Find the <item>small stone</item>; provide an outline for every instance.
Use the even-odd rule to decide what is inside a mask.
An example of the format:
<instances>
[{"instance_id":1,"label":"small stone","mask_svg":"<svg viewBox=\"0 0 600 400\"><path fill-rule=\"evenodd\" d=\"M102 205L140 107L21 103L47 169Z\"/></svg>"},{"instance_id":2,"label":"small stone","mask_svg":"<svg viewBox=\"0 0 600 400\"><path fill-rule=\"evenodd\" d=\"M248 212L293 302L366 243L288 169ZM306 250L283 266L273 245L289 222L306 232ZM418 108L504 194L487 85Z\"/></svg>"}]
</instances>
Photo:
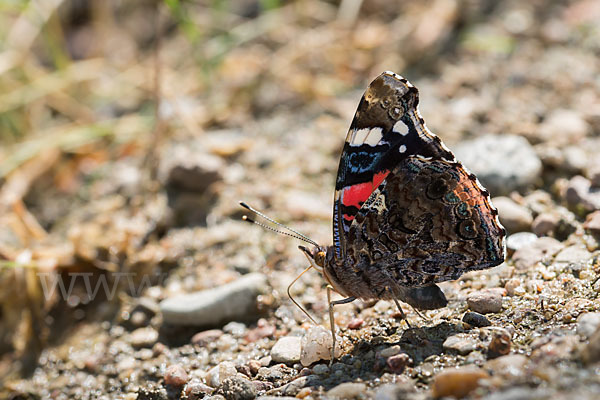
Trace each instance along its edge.
<instances>
[{"instance_id":1,"label":"small stone","mask_svg":"<svg viewBox=\"0 0 600 400\"><path fill-rule=\"evenodd\" d=\"M328 366L324 364L317 364L312 368L312 372L315 374L320 375L324 375L330 372L328 371L330 370Z\"/></svg>"},{"instance_id":2,"label":"small stone","mask_svg":"<svg viewBox=\"0 0 600 400\"><path fill-rule=\"evenodd\" d=\"M486 135L470 141L466 141L455 147L455 154L468 168L476 174L486 188L496 195L507 194L515 190L521 189L532 185L537 181L542 169L541 161L528 141L521 136L505 134L503 135Z\"/></svg>"},{"instance_id":3,"label":"small stone","mask_svg":"<svg viewBox=\"0 0 600 400\"><path fill-rule=\"evenodd\" d=\"M591 337L595 331L597 331L600 326L600 312L587 312L589 313L580 314L577 321L577 330L578 334L586 338Z\"/></svg>"},{"instance_id":4,"label":"small stone","mask_svg":"<svg viewBox=\"0 0 600 400\"><path fill-rule=\"evenodd\" d=\"M517 203L508 197L501 196L493 198L493 204L498 209L500 221L509 233L513 233L530 230L533 219L530 211L525 207Z\"/></svg>"},{"instance_id":5,"label":"small stone","mask_svg":"<svg viewBox=\"0 0 600 400\"><path fill-rule=\"evenodd\" d=\"M236 365L229 361L224 361L219 364L208 371L206 378L206 383L210 386L214 388L219 387L225 379L235 376L237 373Z\"/></svg>"},{"instance_id":6,"label":"small stone","mask_svg":"<svg viewBox=\"0 0 600 400\"><path fill-rule=\"evenodd\" d=\"M258 322L256 328L249 330L245 336L246 341L250 343L256 342L256 341L266 337L270 337L275 334L276 328L274 325L270 325L266 320L261 318Z\"/></svg>"},{"instance_id":7,"label":"small stone","mask_svg":"<svg viewBox=\"0 0 600 400\"><path fill-rule=\"evenodd\" d=\"M600 361L600 329L597 329L590 337L588 343L581 349L580 353L580 357L583 362L587 365Z\"/></svg>"},{"instance_id":8,"label":"small stone","mask_svg":"<svg viewBox=\"0 0 600 400\"><path fill-rule=\"evenodd\" d=\"M177 296L163 300L160 304L164 322L172 325L205 326L215 325L234 320L246 320L259 312L257 306L257 296L264 292L268 285L266 275L259 273L251 273L244 276L235 281L216 288Z\"/></svg>"},{"instance_id":9,"label":"small stone","mask_svg":"<svg viewBox=\"0 0 600 400\"><path fill-rule=\"evenodd\" d=\"M437 374L434 379L432 386L432 395L434 398L449 397L461 398L466 396L478 387L481 379L489 378L489 374L481 369L473 367L460 367L462 368L450 369L446 369Z\"/></svg>"},{"instance_id":10,"label":"small stone","mask_svg":"<svg viewBox=\"0 0 600 400\"><path fill-rule=\"evenodd\" d=\"M290 336L279 338L271 350L271 355L273 362L278 363L292 364L299 362L301 357L301 352L302 340L300 337Z\"/></svg>"},{"instance_id":11,"label":"small stone","mask_svg":"<svg viewBox=\"0 0 600 400\"><path fill-rule=\"evenodd\" d=\"M191 339L192 344L204 347L213 342L223 335L224 332L218 329L211 329L213 330L208 330L196 333Z\"/></svg>"},{"instance_id":12,"label":"small stone","mask_svg":"<svg viewBox=\"0 0 600 400\"><path fill-rule=\"evenodd\" d=\"M554 213L542 213L535 218L532 223L532 231L538 236L546 236L551 235L556 229L559 225L560 221L560 216Z\"/></svg>"},{"instance_id":13,"label":"small stone","mask_svg":"<svg viewBox=\"0 0 600 400\"><path fill-rule=\"evenodd\" d=\"M529 269L539 262L549 259L561 250L563 246L558 240L548 237L543 237L537 239L534 243L529 246L521 248L514 253L513 258L516 268L520 270Z\"/></svg>"},{"instance_id":14,"label":"small stone","mask_svg":"<svg viewBox=\"0 0 600 400\"><path fill-rule=\"evenodd\" d=\"M358 329L364 324L364 320L360 318L353 318L348 324L348 328L351 329Z\"/></svg>"},{"instance_id":15,"label":"small stone","mask_svg":"<svg viewBox=\"0 0 600 400\"><path fill-rule=\"evenodd\" d=\"M396 374L401 374L407 366L412 364L412 360L408 354L404 353L393 355L387 358L386 364L390 371Z\"/></svg>"},{"instance_id":16,"label":"small stone","mask_svg":"<svg viewBox=\"0 0 600 400\"><path fill-rule=\"evenodd\" d=\"M529 232L520 232L509 235L507 238L506 244L508 249L512 251L516 251L522 248L527 247L533 244L538 238L536 234Z\"/></svg>"},{"instance_id":17,"label":"small stone","mask_svg":"<svg viewBox=\"0 0 600 400\"><path fill-rule=\"evenodd\" d=\"M508 296L514 296L515 292L515 288L516 288L521 285L521 280L517 278L513 278L506 282L505 287Z\"/></svg>"},{"instance_id":18,"label":"small stone","mask_svg":"<svg viewBox=\"0 0 600 400\"><path fill-rule=\"evenodd\" d=\"M571 264L575 264L584 265L592 258L592 254L588 251L585 245L580 244L576 244L565 248L559 252L556 256L554 260L555 263Z\"/></svg>"},{"instance_id":19,"label":"small stone","mask_svg":"<svg viewBox=\"0 0 600 400\"><path fill-rule=\"evenodd\" d=\"M400 346L398 345L394 345L381 350L380 353L379 353L381 357L386 358L399 354L402 350Z\"/></svg>"},{"instance_id":20,"label":"small stone","mask_svg":"<svg viewBox=\"0 0 600 400\"><path fill-rule=\"evenodd\" d=\"M179 365L175 364L168 367L164 375L165 384L170 385L176 387L181 387L186 384L189 379L188 375L183 367Z\"/></svg>"},{"instance_id":21,"label":"small stone","mask_svg":"<svg viewBox=\"0 0 600 400\"><path fill-rule=\"evenodd\" d=\"M587 135L590 129L589 125L578 111L566 109L556 109L548 116L538 130L542 135L541 140L551 142L555 146L560 146L560 147L577 143Z\"/></svg>"},{"instance_id":22,"label":"small stone","mask_svg":"<svg viewBox=\"0 0 600 400\"><path fill-rule=\"evenodd\" d=\"M519 354L512 354L510 355L505 355L491 360L486 363L486 367L493 372L494 375L502 376L506 379L510 378L515 379L521 377L525 374L525 369L529 361L525 355Z\"/></svg>"},{"instance_id":23,"label":"small stone","mask_svg":"<svg viewBox=\"0 0 600 400\"><path fill-rule=\"evenodd\" d=\"M153 299L149 297L142 297L137 300L136 304L133 308L132 313L139 311L143 312L145 314L150 318L159 313L160 309L158 303Z\"/></svg>"},{"instance_id":24,"label":"small stone","mask_svg":"<svg viewBox=\"0 0 600 400\"><path fill-rule=\"evenodd\" d=\"M204 384L198 379L194 378L188 382L184 390L185 394L189 400L199 400L211 394L214 390L214 389Z\"/></svg>"},{"instance_id":25,"label":"small stone","mask_svg":"<svg viewBox=\"0 0 600 400\"><path fill-rule=\"evenodd\" d=\"M506 355L510 353L511 345L511 334L507 330L498 328L500 329L495 329L492 333L492 338L488 347L488 358L491 359Z\"/></svg>"},{"instance_id":26,"label":"small stone","mask_svg":"<svg viewBox=\"0 0 600 400\"><path fill-rule=\"evenodd\" d=\"M247 379L238 376L234 376L224 380L221 385L216 392L224 396L228 400L253 400L257 395L255 388L251 381Z\"/></svg>"},{"instance_id":27,"label":"small stone","mask_svg":"<svg viewBox=\"0 0 600 400\"><path fill-rule=\"evenodd\" d=\"M499 313L502 309L502 295L497 291L486 290L482 290L473 293L468 296L467 301L468 307L473 311L477 312L481 314L494 313Z\"/></svg>"},{"instance_id":28,"label":"small stone","mask_svg":"<svg viewBox=\"0 0 600 400\"><path fill-rule=\"evenodd\" d=\"M139 328L133 331L130 336L131 344L134 348L151 347L157 342L159 335L158 331L153 328L149 327L142 327L144 328Z\"/></svg>"},{"instance_id":29,"label":"small stone","mask_svg":"<svg viewBox=\"0 0 600 400\"><path fill-rule=\"evenodd\" d=\"M391 384L392 383L385 384L377 388L374 396L374 400L391 400L406 399L413 398L409 395L415 392L415 383L407 380L406 382Z\"/></svg>"},{"instance_id":30,"label":"small stone","mask_svg":"<svg viewBox=\"0 0 600 400\"><path fill-rule=\"evenodd\" d=\"M565 193L565 197L570 206L574 207L576 209L581 209L588 212L600 210L600 192L594 188L591 187L591 182L582 176L577 175L570 179L567 185Z\"/></svg>"},{"instance_id":31,"label":"small stone","mask_svg":"<svg viewBox=\"0 0 600 400\"><path fill-rule=\"evenodd\" d=\"M301 344L301 357L300 361L303 366L308 366L320 360L331 360L332 337L330 331L320 326L314 326L302 337ZM337 340L335 352L335 358L339 357L341 353L341 349L339 346L340 340Z\"/></svg>"},{"instance_id":32,"label":"small stone","mask_svg":"<svg viewBox=\"0 0 600 400\"><path fill-rule=\"evenodd\" d=\"M362 383L344 382L338 385L331 389L327 393L327 397L337 399L359 399L365 397L366 385Z\"/></svg>"},{"instance_id":33,"label":"small stone","mask_svg":"<svg viewBox=\"0 0 600 400\"><path fill-rule=\"evenodd\" d=\"M486 327L491 325L491 322L483 315L479 313L475 312L466 312L462 320L465 323L474 327Z\"/></svg>"},{"instance_id":34,"label":"small stone","mask_svg":"<svg viewBox=\"0 0 600 400\"><path fill-rule=\"evenodd\" d=\"M583 225L584 229L590 230L591 231L596 234L600 233L600 210L589 214L586 218L586 219Z\"/></svg>"},{"instance_id":35,"label":"small stone","mask_svg":"<svg viewBox=\"0 0 600 400\"><path fill-rule=\"evenodd\" d=\"M457 335L450 336L444 341L443 345L443 349L447 351L455 352L461 355L466 355L473 351L477 347L478 342L471 337L465 334L455 334Z\"/></svg>"},{"instance_id":36,"label":"small stone","mask_svg":"<svg viewBox=\"0 0 600 400\"><path fill-rule=\"evenodd\" d=\"M600 156L596 156L590 161L586 172L586 176L591 182L593 187L600 187Z\"/></svg>"}]
</instances>

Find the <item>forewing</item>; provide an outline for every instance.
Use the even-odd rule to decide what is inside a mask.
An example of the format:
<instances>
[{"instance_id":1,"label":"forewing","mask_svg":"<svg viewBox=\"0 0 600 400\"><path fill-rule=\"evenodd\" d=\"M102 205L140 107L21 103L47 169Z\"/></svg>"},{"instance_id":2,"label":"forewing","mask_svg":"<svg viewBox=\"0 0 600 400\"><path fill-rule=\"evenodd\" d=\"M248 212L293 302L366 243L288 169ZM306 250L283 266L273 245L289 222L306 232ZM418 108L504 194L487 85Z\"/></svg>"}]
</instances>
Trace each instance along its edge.
<instances>
[{"instance_id":1,"label":"forewing","mask_svg":"<svg viewBox=\"0 0 600 400\"><path fill-rule=\"evenodd\" d=\"M418 156L412 156L405 159L390 172L387 177L370 196L355 216L347 235L346 264L358 271L372 271L371 274L383 274L403 286L416 286L455 279L467 271L489 268L504 262L505 252L504 242L505 231L498 221L497 210L491 205L488 192L480 185L475 176L467 172L460 163L442 160L434 160Z\"/></svg>"},{"instance_id":2,"label":"forewing","mask_svg":"<svg viewBox=\"0 0 600 400\"><path fill-rule=\"evenodd\" d=\"M419 100L418 90L404 78L391 72L384 72L371 83L362 97L347 135L340 160L336 182L336 188L334 201L333 232L335 255L338 260L345 259L346 236L355 217L365 201L397 165L408 157L416 155L439 158L453 161L455 156L442 144L440 139L426 128L417 108Z\"/></svg>"}]
</instances>

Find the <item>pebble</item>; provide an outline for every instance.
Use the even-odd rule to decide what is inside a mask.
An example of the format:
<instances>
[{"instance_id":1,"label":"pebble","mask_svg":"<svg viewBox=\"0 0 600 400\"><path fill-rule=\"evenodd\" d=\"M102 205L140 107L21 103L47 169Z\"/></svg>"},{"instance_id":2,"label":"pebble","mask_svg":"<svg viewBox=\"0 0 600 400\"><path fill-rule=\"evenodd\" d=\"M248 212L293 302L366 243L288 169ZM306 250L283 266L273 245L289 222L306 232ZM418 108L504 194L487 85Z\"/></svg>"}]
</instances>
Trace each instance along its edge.
<instances>
[{"instance_id":1,"label":"pebble","mask_svg":"<svg viewBox=\"0 0 600 400\"><path fill-rule=\"evenodd\" d=\"M395 345L388 347L380 351L380 356L384 358L390 357L398 354L402 351L401 347L398 345Z\"/></svg>"},{"instance_id":2,"label":"pebble","mask_svg":"<svg viewBox=\"0 0 600 400\"><path fill-rule=\"evenodd\" d=\"M364 324L364 320L361 318L353 318L348 324L348 329L358 329Z\"/></svg>"},{"instance_id":3,"label":"pebble","mask_svg":"<svg viewBox=\"0 0 600 400\"><path fill-rule=\"evenodd\" d=\"M271 355L273 362L278 363L292 364L300 361L301 355L301 351L302 341L301 337L291 336L279 338L271 350Z\"/></svg>"},{"instance_id":4,"label":"pebble","mask_svg":"<svg viewBox=\"0 0 600 400\"><path fill-rule=\"evenodd\" d=\"M320 375L324 375L328 373L329 373L330 369L329 368L326 364L317 364L312 368L312 372L315 374Z\"/></svg>"},{"instance_id":5,"label":"pebble","mask_svg":"<svg viewBox=\"0 0 600 400\"><path fill-rule=\"evenodd\" d=\"M600 187L600 156L596 156L590 161L587 167L586 176L591 182L593 187Z\"/></svg>"},{"instance_id":6,"label":"pebble","mask_svg":"<svg viewBox=\"0 0 600 400\"><path fill-rule=\"evenodd\" d=\"M157 342L159 335L158 331L151 327L143 327L135 330L131 333L130 338L131 344L134 348L151 347Z\"/></svg>"},{"instance_id":7,"label":"pebble","mask_svg":"<svg viewBox=\"0 0 600 400\"><path fill-rule=\"evenodd\" d=\"M434 398L449 397L462 398L466 396L478 387L480 379L485 379L489 377L489 374L480 368L470 367L462 367L454 369L447 369L443 370L435 376L432 386L432 395Z\"/></svg>"},{"instance_id":8,"label":"pebble","mask_svg":"<svg viewBox=\"0 0 600 400\"><path fill-rule=\"evenodd\" d=\"M577 330L578 334L586 338L591 337L593 333L597 331L600 326L600 312L587 312L589 313L580 314L577 320Z\"/></svg>"},{"instance_id":9,"label":"pebble","mask_svg":"<svg viewBox=\"0 0 600 400\"><path fill-rule=\"evenodd\" d=\"M586 264L590 259L593 255L586 249L585 245L579 244L574 245L570 246L563 249L556 255L554 261L555 263L572 264Z\"/></svg>"},{"instance_id":10,"label":"pebble","mask_svg":"<svg viewBox=\"0 0 600 400\"><path fill-rule=\"evenodd\" d=\"M410 398L408 394L415 392L414 383L410 382L395 384L390 383L381 385L376 391L374 395L374 400L390 400L405 399Z\"/></svg>"},{"instance_id":11,"label":"pebble","mask_svg":"<svg viewBox=\"0 0 600 400\"><path fill-rule=\"evenodd\" d=\"M555 396L552 390L545 388L516 387L512 387L505 390L492 393L488 396L486 396L486 400L534 400L549 399L560 398L560 396ZM568 396L563 398L569 398Z\"/></svg>"},{"instance_id":12,"label":"pebble","mask_svg":"<svg viewBox=\"0 0 600 400\"><path fill-rule=\"evenodd\" d=\"M600 329L597 329L590 337L588 343L581 349L580 353L580 357L582 361L586 364L591 364L600 361Z\"/></svg>"},{"instance_id":13,"label":"pebble","mask_svg":"<svg viewBox=\"0 0 600 400\"><path fill-rule=\"evenodd\" d=\"M412 364L414 362L407 353L402 353L387 357L386 364L390 371L396 374L401 374L407 366Z\"/></svg>"},{"instance_id":14,"label":"pebble","mask_svg":"<svg viewBox=\"0 0 600 400\"><path fill-rule=\"evenodd\" d=\"M302 338L301 343L301 354L300 361L303 366L308 366L320 360L330 360L331 358L332 339L330 331L321 326L312 326L309 330ZM341 349L339 346L340 341L337 340L335 352L335 358L339 357L341 353Z\"/></svg>"},{"instance_id":15,"label":"pebble","mask_svg":"<svg viewBox=\"0 0 600 400\"><path fill-rule=\"evenodd\" d=\"M533 148L526 139L520 136L506 134L504 135L486 135L470 141L466 141L455 147L455 153L458 159L462 160L467 167L476 174L485 187L492 193L496 195L501 195L533 185L537 181L542 169L542 163Z\"/></svg>"},{"instance_id":16,"label":"pebble","mask_svg":"<svg viewBox=\"0 0 600 400\"><path fill-rule=\"evenodd\" d=\"M520 270L525 270L530 268L539 262L550 258L560 251L563 246L558 240L548 237L538 238L534 243L526 247L521 248L514 253L513 258L516 268Z\"/></svg>"},{"instance_id":17,"label":"pebble","mask_svg":"<svg viewBox=\"0 0 600 400\"><path fill-rule=\"evenodd\" d=\"M499 313L502 309L502 296L498 291L486 290L482 290L470 294L467 298L467 302L469 309L475 312L482 314L493 313Z\"/></svg>"},{"instance_id":18,"label":"pebble","mask_svg":"<svg viewBox=\"0 0 600 400\"><path fill-rule=\"evenodd\" d=\"M235 376L237 373L237 371L234 363L229 361L225 361L212 368L207 372L206 379L206 383L210 386L214 388L218 387L222 384L225 379Z\"/></svg>"},{"instance_id":19,"label":"pebble","mask_svg":"<svg viewBox=\"0 0 600 400\"><path fill-rule=\"evenodd\" d=\"M237 319L245 320L258 313L256 297L264 292L268 285L266 275L259 273L251 273L244 276L235 281L216 288L177 296L163 300L160 304L164 322L168 324L179 325L213 326Z\"/></svg>"},{"instance_id":20,"label":"pebble","mask_svg":"<svg viewBox=\"0 0 600 400\"><path fill-rule=\"evenodd\" d=\"M588 134L590 127L579 112L567 109L556 109L547 117L539 128L542 140L548 142L552 142L553 145L560 147L578 142Z\"/></svg>"},{"instance_id":21,"label":"pebble","mask_svg":"<svg viewBox=\"0 0 600 400\"><path fill-rule=\"evenodd\" d=\"M364 397L367 386L363 383L346 382L338 385L326 392L327 397L337 399L358 399Z\"/></svg>"},{"instance_id":22,"label":"pebble","mask_svg":"<svg viewBox=\"0 0 600 400\"><path fill-rule=\"evenodd\" d=\"M498 209L500 221L509 233L513 233L530 230L533 219L530 211L525 207L517 203L508 197L500 196L492 199L494 206Z\"/></svg>"},{"instance_id":23,"label":"pebble","mask_svg":"<svg viewBox=\"0 0 600 400\"><path fill-rule=\"evenodd\" d=\"M175 364L168 367L164 374L164 378L165 384L170 385L176 387L181 387L186 384L189 379L189 377L187 373L183 367L179 365Z\"/></svg>"},{"instance_id":24,"label":"pebble","mask_svg":"<svg viewBox=\"0 0 600 400\"><path fill-rule=\"evenodd\" d=\"M531 225L532 232L539 236L547 236L551 235L555 231L558 226L560 222L560 216L555 213L542 213L537 216L533 221Z\"/></svg>"},{"instance_id":25,"label":"pebble","mask_svg":"<svg viewBox=\"0 0 600 400\"><path fill-rule=\"evenodd\" d=\"M600 192L594 188L591 187L591 182L584 177L578 175L570 179L567 185L566 190L564 195L566 200L569 205L575 208L579 208L589 212L597 210L600 210Z\"/></svg>"},{"instance_id":26,"label":"pebble","mask_svg":"<svg viewBox=\"0 0 600 400\"><path fill-rule=\"evenodd\" d=\"M591 231L595 233L600 233L600 210L589 214L588 215L583 225L584 229L586 229Z\"/></svg>"},{"instance_id":27,"label":"pebble","mask_svg":"<svg viewBox=\"0 0 600 400\"><path fill-rule=\"evenodd\" d=\"M522 354L509 354L511 355L506 355L490 360L486 364L486 368L490 370L495 375L503 377L505 379L513 379L521 377L525 374L525 370L529 362L528 358Z\"/></svg>"},{"instance_id":28,"label":"pebble","mask_svg":"<svg viewBox=\"0 0 600 400\"><path fill-rule=\"evenodd\" d=\"M256 341L266 337L270 337L274 335L276 331L276 327L274 325L270 325L265 319L260 319L257 324L257 327L248 331L245 336L245 340L250 343L256 342Z\"/></svg>"},{"instance_id":29,"label":"pebble","mask_svg":"<svg viewBox=\"0 0 600 400\"><path fill-rule=\"evenodd\" d=\"M536 234L529 232L518 232L508 236L506 241L507 249L513 251L515 251L525 247L527 247L534 243L538 238Z\"/></svg>"},{"instance_id":30,"label":"pebble","mask_svg":"<svg viewBox=\"0 0 600 400\"><path fill-rule=\"evenodd\" d=\"M224 379L221 385L216 392L224 396L228 400L252 400L256 398L257 394L254 386L250 380L243 378L239 376L235 376Z\"/></svg>"},{"instance_id":31,"label":"pebble","mask_svg":"<svg viewBox=\"0 0 600 400\"><path fill-rule=\"evenodd\" d=\"M477 341L468 335L460 333L449 337L443 342L443 349L451 352L455 352L461 355L466 355L473 351L476 347L478 343Z\"/></svg>"},{"instance_id":32,"label":"pebble","mask_svg":"<svg viewBox=\"0 0 600 400\"><path fill-rule=\"evenodd\" d=\"M215 341L222 336L224 332L218 329L211 329L213 330L208 330L196 333L191 339L192 344L204 347L211 343Z\"/></svg>"},{"instance_id":33,"label":"pebble","mask_svg":"<svg viewBox=\"0 0 600 400\"><path fill-rule=\"evenodd\" d=\"M189 381L184 389L184 392L188 400L198 400L203 398L212 393L214 389L204 384L197 378L193 378L193 379Z\"/></svg>"},{"instance_id":34,"label":"pebble","mask_svg":"<svg viewBox=\"0 0 600 400\"><path fill-rule=\"evenodd\" d=\"M509 296L513 296L517 295L520 296L525 294L526 292L525 288L521 285L521 283L520 279L516 278L512 278L505 284L505 288Z\"/></svg>"},{"instance_id":35,"label":"pebble","mask_svg":"<svg viewBox=\"0 0 600 400\"><path fill-rule=\"evenodd\" d=\"M507 330L500 328L494 329L490 343L488 347L488 351L487 355L489 359L495 358L509 354L511 349L511 334Z\"/></svg>"},{"instance_id":36,"label":"pebble","mask_svg":"<svg viewBox=\"0 0 600 400\"><path fill-rule=\"evenodd\" d=\"M486 327L491 325L491 322L483 315L479 313L475 312L466 312L462 320L465 323L474 327Z\"/></svg>"}]
</instances>

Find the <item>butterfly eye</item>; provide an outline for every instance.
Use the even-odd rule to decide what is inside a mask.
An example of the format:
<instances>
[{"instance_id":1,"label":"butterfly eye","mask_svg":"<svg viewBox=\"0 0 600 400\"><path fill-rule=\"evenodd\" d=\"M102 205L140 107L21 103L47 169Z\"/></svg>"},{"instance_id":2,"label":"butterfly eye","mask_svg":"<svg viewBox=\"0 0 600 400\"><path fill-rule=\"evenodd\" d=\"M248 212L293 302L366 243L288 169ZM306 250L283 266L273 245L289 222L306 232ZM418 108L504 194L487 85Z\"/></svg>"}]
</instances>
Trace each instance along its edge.
<instances>
[{"instance_id":1,"label":"butterfly eye","mask_svg":"<svg viewBox=\"0 0 600 400\"><path fill-rule=\"evenodd\" d=\"M324 266L325 259L325 255L326 255L324 251L320 251L316 254L315 259L316 264L322 267Z\"/></svg>"}]
</instances>

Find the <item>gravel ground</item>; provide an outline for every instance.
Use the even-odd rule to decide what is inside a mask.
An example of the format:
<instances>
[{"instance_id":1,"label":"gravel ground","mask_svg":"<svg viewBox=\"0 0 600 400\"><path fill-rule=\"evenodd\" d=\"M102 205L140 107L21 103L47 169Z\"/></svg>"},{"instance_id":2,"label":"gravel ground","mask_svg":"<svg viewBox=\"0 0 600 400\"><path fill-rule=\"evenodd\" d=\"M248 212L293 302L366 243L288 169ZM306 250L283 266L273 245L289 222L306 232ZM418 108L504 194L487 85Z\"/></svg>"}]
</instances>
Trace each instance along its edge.
<instances>
[{"instance_id":1,"label":"gravel ground","mask_svg":"<svg viewBox=\"0 0 600 400\"><path fill-rule=\"evenodd\" d=\"M462 46L436 61L434 73L406 60L407 72L381 55L363 82L319 105L300 102L241 124L207 129L200 135L168 139L158 153L157 190L144 191L143 156L118 160L95 172L97 202L78 205L51 230L75 243L77 256L97 268L119 256L151 278L137 295L125 294L114 300L66 305L49 316L65 331L54 332L27 376L5 374L0 396L16 399L252 399L257 398L424 399L446 397L488 399L595 399L600 397L600 280L600 60L600 5L593 1L575 1L550 6L503 2L491 15L480 13L485 23L473 24ZM334 363L328 361L331 346L324 279L313 269L292 286L292 295L320 325L314 325L286 296L287 287L307 265L297 241L242 222L241 199L324 244L330 244L333 186L343 140L360 95L381 66L407 76L421 91L421 113L432 131L438 134L490 191L509 235L507 262L490 270L467 273L456 281L440 284L450 303L442 309L425 312L423 319L405 305L410 328L390 302L358 302L336 307L335 322L341 344ZM65 198L49 196L44 204L30 199L28 203L39 220L44 220L44 209L64 207ZM113 249L126 232L128 239L143 244L130 251ZM265 89L259 102L288 101ZM18 367L23 360L2 361L2 372Z\"/></svg>"}]
</instances>

